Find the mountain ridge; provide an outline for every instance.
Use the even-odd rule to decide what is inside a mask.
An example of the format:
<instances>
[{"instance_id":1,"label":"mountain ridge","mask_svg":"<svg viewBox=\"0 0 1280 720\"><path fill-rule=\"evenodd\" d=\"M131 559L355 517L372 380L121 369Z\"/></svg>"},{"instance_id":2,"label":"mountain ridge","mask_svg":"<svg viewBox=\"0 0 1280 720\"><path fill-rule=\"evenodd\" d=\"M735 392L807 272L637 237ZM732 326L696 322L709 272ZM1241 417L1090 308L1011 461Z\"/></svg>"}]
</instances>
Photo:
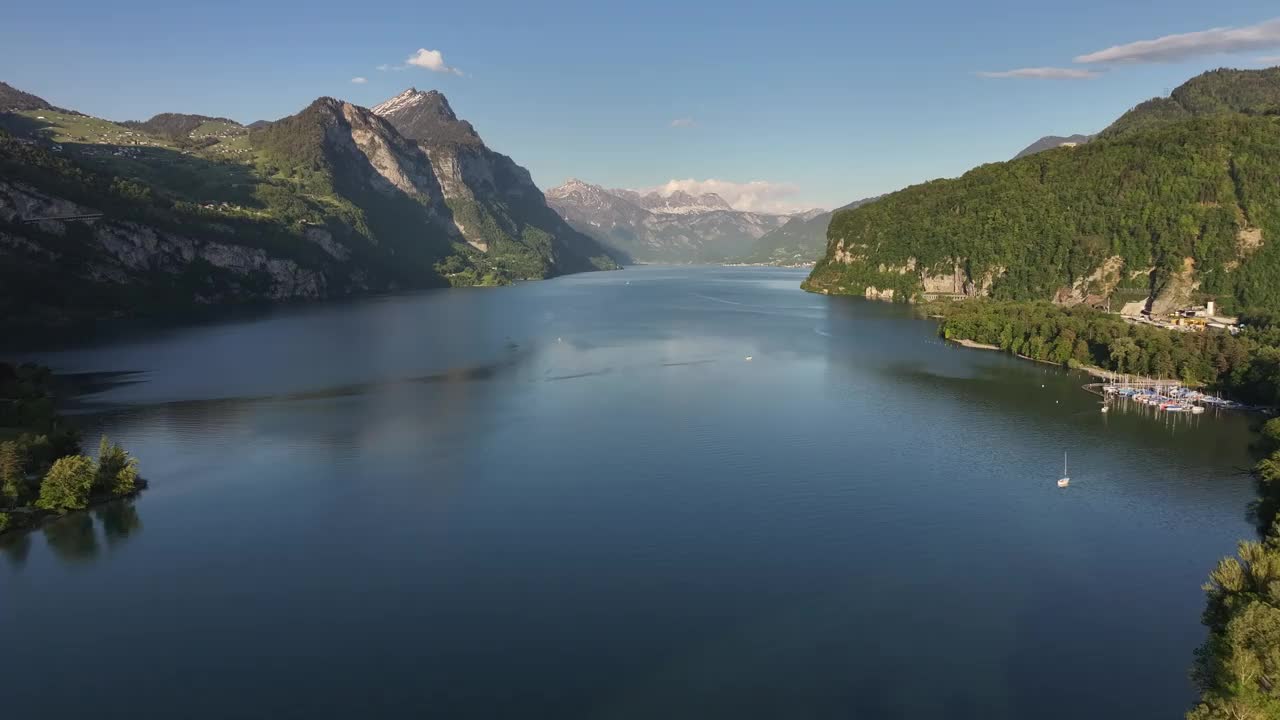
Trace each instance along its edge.
<instances>
[{"instance_id":1,"label":"mountain ridge","mask_svg":"<svg viewBox=\"0 0 1280 720\"><path fill-rule=\"evenodd\" d=\"M467 242L439 170L419 142L403 137L392 123L362 106L323 96L291 116L250 129L211 116L160 114L161 128L119 123L42 107L0 114L0 317L48 325L105 314L166 314L231 303L309 300L412 288L501 283L616 266L596 243L579 235L564 241L533 230L500 247L481 250ZM542 212L571 231L544 203Z\"/></svg>"},{"instance_id":2,"label":"mountain ridge","mask_svg":"<svg viewBox=\"0 0 1280 720\"><path fill-rule=\"evenodd\" d=\"M737 262L745 257L757 239L787 222L791 216L736 210L715 193L696 195L677 190L666 195L653 191L609 189L574 178L546 191L547 202L572 226L602 243L639 261L648 262Z\"/></svg>"}]
</instances>

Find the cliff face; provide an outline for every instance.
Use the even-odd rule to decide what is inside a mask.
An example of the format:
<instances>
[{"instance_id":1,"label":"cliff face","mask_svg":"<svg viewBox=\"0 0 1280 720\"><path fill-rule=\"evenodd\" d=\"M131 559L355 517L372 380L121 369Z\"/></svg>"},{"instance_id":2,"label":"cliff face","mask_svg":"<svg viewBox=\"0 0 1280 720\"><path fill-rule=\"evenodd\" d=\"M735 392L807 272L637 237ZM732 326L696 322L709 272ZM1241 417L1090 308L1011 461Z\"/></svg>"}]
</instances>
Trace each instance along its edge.
<instances>
[{"instance_id":1,"label":"cliff face","mask_svg":"<svg viewBox=\"0 0 1280 720\"><path fill-rule=\"evenodd\" d=\"M211 231L186 233L135 221L105 216L93 219L99 210L42 192L23 183L0 181L0 300L5 320L26 319L43 322L100 311L126 313L134 297L186 306L265 300L277 301L320 298L369 289L361 271L300 253L282 254L236 243L233 235ZM334 243L326 230L313 229L311 240L334 261L348 255L347 249ZM33 218L62 218L88 215L91 219L24 221Z\"/></svg>"},{"instance_id":2,"label":"cliff face","mask_svg":"<svg viewBox=\"0 0 1280 720\"><path fill-rule=\"evenodd\" d=\"M488 148L469 122L459 119L444 96L436 91L424 92L412 88L372 108L372 112L387 120L401 135L417 144L430 160L456 228L470 246L530 277L617 267L607 251L595 241L570 227L556 212L552 210L526 170L509 157Z\"/></svg>"}]
</instances>

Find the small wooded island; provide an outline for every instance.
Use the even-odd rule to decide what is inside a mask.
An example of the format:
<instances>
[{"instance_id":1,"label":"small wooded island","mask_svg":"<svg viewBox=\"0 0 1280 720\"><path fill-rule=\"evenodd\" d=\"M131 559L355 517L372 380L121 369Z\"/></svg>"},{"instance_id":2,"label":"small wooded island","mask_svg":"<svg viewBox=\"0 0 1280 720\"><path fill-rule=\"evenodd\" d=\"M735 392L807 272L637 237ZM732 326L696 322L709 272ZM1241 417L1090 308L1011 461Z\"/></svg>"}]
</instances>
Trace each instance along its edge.
<instances>
[{"instance_id":1,"label":"small wooded island","mask_svg":"<svg viewBox=\"0 0 1280 720\"><path fill-rule=\"evenodd\" d=\"M47 368L26 364L16 366L0 362L0 533L33 527L46 517L87 509L92 505L134 495L146 485L139 476L137 461L119 445L102 437L96 458L81 454L79 431L56 413L52 393L52 372Z\"/></svg>"}]
</instances>

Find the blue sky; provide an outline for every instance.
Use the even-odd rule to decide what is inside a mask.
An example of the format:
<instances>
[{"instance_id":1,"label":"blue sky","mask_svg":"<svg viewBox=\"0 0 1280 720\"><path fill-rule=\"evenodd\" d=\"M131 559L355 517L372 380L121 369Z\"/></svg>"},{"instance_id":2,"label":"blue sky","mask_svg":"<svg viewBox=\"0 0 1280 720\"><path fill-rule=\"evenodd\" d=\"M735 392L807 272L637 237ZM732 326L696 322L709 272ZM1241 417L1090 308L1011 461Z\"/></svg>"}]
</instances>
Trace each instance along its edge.
<instances>
[{"instance_id":1,"label":"blue sky","mask_svg":"<svg viewBox=\"0 0 1280 720\"><path fill-rule=\"evenodd\" d=\"M761 208L836 205L1007 158L1042 135L1097 131L1131 106L1211 67L1259 67L1280 54L1280 33L1261 31L1192 37L1172 47L1139 48L1123 62L1074 63L1076 57L1139 41L1224 27L1246 28L1280 17L1275 0L1128 2L1085 0L1048 7L1024 1L808 2L526 2L239 2L197 3L70 0L16 5L0 26L0 79L59 104L113 119L144 118L163 110L228 116L245 122L291 114L322 94L370 106L408 87L440 89L495 149L515 157L544 189L572 176L608 186L650 188L674 179L714 180L731 197L746 182L764 183L736 198L739 205ZM985 77L978 73L1043 67L1100 71L1088 79ZM398 70L419 48L440 53Z\"/></svg>"}]
</instances>

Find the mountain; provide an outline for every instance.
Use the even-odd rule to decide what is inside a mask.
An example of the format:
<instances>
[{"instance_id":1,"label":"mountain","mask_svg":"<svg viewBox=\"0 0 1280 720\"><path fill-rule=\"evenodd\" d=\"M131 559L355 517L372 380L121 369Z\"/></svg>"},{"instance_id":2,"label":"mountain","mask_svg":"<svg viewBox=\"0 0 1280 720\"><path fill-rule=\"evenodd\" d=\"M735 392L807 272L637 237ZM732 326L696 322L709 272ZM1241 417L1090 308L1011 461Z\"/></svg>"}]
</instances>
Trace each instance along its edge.
<instances>
[{"instance_id":1,"label":"mountain","mask_svg":"<svg viewBox=\"0 0 1280 720\"><path fill-rule=\"evenodd\" d=\"M1088 142L1095 136L1075 134L1070 136L1044 136L1018 153L1013 159L1017 159L1062 146L1074 147Z\"/></svg>"},{"instance_id":2,"label":"mountain","mask_svg":"<svg viewBox=\"0 0 1280 720\"><path fill-rule=\"evenodd\" d=\"M592 238L572 228L551 208L525 168L515 163L511 158L488 148L470 123L458 118L444 95L436 91L423 92L412 88L372 108L374 114L386 119L402 136L414 142L429 158L441 182L444 199L463 238L474 248L489 255L508 270L520 276L540 277L557 272L575 272L616 266L608 251Z\"/></svg>"},{"instance_id":3,"label":"mountain","mask_svg":"<svg viewBox=\"0 0 1280 720\"><path fill-rule=\"evenodd\" d=\"M1192 79L1167 98L1141 104L1087 144L978 167L959 178L927 182L883 197L875 203L837 213L830 224L828 250L805 284L811 290L896 300L984 295L1010 299L1052 299L1062 303L1146 307L1159 312L1212 297L1226 313L1254 307L1280 308L1280 204L1280 115L1274 112L1280 92L1276 69L1259 71L1214 71Z\"/></svg>"},{"instance_id":4,"label":"mountain","mask_svg":"<svg viewBox=\"0 0 1280 720\"><path fill-rule=\"evenodd\" d=\"M737 211L715 193L694 195L680 190L667 194L607 188L572 179L546 193L548 203L574 227L616 251L642 262L717 262L742 260L756 240L787 222L791 216Z\"/></svg>"},{"instance_id":5,"label":"mountain","mask_svg":"<svg viewBox=\"0 0 1280 720\"><path fill-rule=\"evenodd\" d=\"M813 210L792 216L785 224L761 237L754 244L751 252L746 258L747 262L781 265L804 265L812 263L822 257L827 245L827 230L835 213L847 209L859 207L876 199L872 198L856 201L831 211Z\"/></svg>"},{"instance_id":6,"label":"mountain","mask_svg":"<svg viewBox=\"0 0 1280 720\"><path fill-rule=\"evenodd\" d=\"M501 283L611 265L593 241L574 234L586 247L528 228L518 248L483 251L469 244L451 204L444 177L419 142L403 137L390 122L367 109L332 98L320 98L298 113L258 128L203 134L210 126L233 127L216 118L167 120L149 129L52 109L0 113L0 322L45 325L105 314L151 315L179 313L214 304L317 299L409 288ZM552 227L568 228L543 204Z\"/></svg>"}]
</instances>

